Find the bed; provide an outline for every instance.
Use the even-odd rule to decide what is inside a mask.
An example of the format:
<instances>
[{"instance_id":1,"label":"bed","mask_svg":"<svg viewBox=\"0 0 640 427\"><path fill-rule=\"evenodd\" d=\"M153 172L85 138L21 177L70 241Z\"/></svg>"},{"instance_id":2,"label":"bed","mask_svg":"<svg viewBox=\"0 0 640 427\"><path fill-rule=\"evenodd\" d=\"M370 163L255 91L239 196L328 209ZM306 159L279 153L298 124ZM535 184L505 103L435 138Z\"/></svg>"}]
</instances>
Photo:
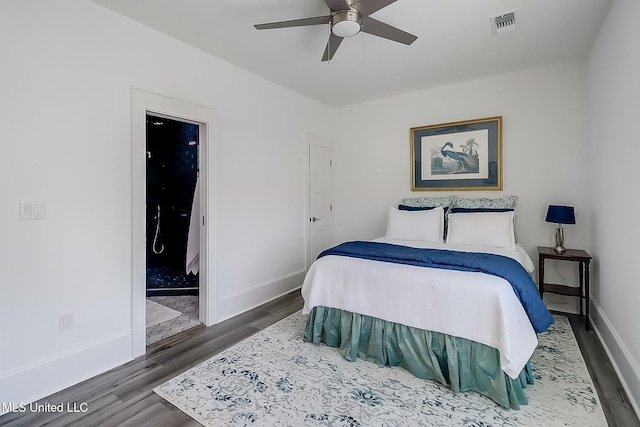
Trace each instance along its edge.
<instances>
[{"instance_id":1,"label":"bed","mask_svg":"<svg viewBox=\"0 0 640 427\"><path fill-rule=\"evenodd\" d=\"M537 334L545 330L554 321L540 298L531 276L535 265L518 242L515 230L516 196L494 199L466 199L452 196L441 198L421 198L403 199L399 206L390 208L386 236L374 240L346 242L322 253L309 269L302 288L304 303L303 312L310 315L303 335L306 341L337 347L347 360L365 359L383 366L402 366L418 377L446 384L455 392L474 391L484 394L504 407L516 409L528 402L523 389L534 381L529 360L537 344Z\"/></svg>"}]
</instances>

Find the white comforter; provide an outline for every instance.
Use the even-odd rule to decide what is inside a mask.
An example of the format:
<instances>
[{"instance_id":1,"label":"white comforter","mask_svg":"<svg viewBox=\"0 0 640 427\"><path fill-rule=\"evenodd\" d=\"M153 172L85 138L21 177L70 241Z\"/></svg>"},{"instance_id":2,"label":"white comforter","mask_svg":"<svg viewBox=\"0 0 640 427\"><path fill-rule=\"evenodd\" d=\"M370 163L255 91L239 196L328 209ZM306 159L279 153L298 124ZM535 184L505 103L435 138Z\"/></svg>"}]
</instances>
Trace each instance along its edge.
<instances>
[{"instance_id":1,"label":"white comforter","mask_svg":"<svg viewBox=\"0 0 640 427\"><path fill-rule=\"evenodd\" d=\"M515 379L528 361L537 345L537 336L522 306L515 295L510 284L502 278L487 274L413 266L331 255L320 258L313 263L306 276L302 289L304 301L303 313L308 314L315 306L323 306L345 310L426 330L435 331L475 341L500 350L501 366L506 374ZM532 260L519 245L515 250L481 247L454 247L450 245L408 241L403 241L380 238L375 241L419 247L494 253L511 257L517 260L531 273L534 267Z\"/></svg>"}]
</instances>

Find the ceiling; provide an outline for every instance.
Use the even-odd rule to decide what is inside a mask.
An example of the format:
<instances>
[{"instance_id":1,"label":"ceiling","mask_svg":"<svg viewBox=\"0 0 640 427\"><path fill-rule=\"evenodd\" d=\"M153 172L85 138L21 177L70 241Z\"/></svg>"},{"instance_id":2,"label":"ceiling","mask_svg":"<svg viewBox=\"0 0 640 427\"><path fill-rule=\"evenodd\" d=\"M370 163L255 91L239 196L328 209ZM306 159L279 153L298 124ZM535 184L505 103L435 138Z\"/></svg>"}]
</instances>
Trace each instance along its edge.
<instances>
[{"instance_id":1,"label":"ceiling","mask_svg":"<svg viewBox=\"0 0 640 427\"><path fill-rule=\"evenodd\" d=\"M254 24L328 15L330 10L322 0L91 0L116 12L160 31L282 86L330 106L340 106L503 73L573 60L586 57L612 0L400 0L374 13L371 17L418 36L417 40L409 46L364 33L345 39L330 62L320 62L330 33L329 24L257 31ZM517 9L517 26L516 30L493 35L489 17Z\"/></svg>"}]
</instances>

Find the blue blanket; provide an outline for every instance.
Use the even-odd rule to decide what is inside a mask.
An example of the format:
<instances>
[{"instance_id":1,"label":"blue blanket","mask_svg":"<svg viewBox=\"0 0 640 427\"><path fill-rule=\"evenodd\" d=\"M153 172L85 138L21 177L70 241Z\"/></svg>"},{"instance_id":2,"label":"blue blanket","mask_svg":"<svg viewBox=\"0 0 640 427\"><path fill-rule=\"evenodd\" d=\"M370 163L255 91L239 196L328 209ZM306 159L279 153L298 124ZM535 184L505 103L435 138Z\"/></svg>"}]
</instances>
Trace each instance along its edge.
<instances>
[{"instance_id":1,"label":"blue blanket","mask_svg":"<svg viewBox=\"0 0 640 427\"><path fill-rule=\"evenodd\" d=\"M504 278L511 284L515 294L523 306L531 322L534 329L537 333L543 332L555 321L541 299L537 288L531 277L518 261L511 258L499 255L484 253L473 253L434 249L416 248L385 243L364 241L353 241L341 244L323 251L317 258L329 255L337 255L418 266L464 271L487 273Z\"/></svg>"}]
</instances>

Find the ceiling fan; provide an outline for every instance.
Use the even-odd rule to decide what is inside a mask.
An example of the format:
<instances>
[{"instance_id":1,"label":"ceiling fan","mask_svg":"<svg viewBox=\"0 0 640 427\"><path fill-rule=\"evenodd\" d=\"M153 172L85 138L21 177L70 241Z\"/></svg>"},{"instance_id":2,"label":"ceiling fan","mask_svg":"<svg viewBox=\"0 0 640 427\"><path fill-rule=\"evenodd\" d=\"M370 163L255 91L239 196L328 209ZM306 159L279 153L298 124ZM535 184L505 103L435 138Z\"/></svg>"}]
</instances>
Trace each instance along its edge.
<instances>
[{"instance_id":1,"label":"ceiling fan","mask_svg":"<svg viewBox=\"0 0 640 427\"><path fill-rule=\"evenodd\" d=\"M258 30L330 24L331 32L321 61L327 61L332 59L344 38L353 36L361 32L370 34L410 46L418 37L395 27L374 19L369 16L371 14L393 3L398 0L324 0L330 10L330 15L253 25Z\"/></svg>"}]
</instances>

